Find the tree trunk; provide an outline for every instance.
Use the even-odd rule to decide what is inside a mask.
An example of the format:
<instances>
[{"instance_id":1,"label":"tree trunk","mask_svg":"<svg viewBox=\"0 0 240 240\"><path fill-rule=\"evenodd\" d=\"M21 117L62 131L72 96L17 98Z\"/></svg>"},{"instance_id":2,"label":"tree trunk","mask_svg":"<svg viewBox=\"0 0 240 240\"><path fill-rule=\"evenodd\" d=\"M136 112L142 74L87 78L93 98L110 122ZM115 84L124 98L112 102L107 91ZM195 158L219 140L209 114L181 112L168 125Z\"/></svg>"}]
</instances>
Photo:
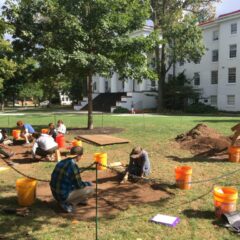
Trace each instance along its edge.
<instances>
[{"instance_id":1,"label":"tree trunk","mask_svg":"<svg viewBox=\"0 0 240 240\"><path fill-rule=\"evenodd\" d=\"M2 93L1 106L1 111L4 112L4 95Z\"/></svg>"},{"instance_id":2,"label":"tree trunk","mask_svg":"<svg viewBox=\"0 0 240 240\"><path fill-rule=\"evenodd\" d=\"M93 108L92 93L93 85L92 78L92 74L90 71L87 77L88 79L87 78L88 86L88 129L91 130L93 129L93 118L92 114Z\"/></svg>"},{"instance_id":3,"label":"tree trunk","mask_svg":"<svg viewBox=\"0 0 240 240\"><path fill-rule=\"evenodd\" d=\"M158 88L158 97L159 95L158 102L158 106L157 111L160 112L163 110L164 106L163 102L164 94L164 86L165 82L166 74L165 56L165 44L162 44L161 53L160 68L160 72Z\"/></svg>"},{"instance_id":4,"label":"tree trunk","mask_svg":"<svg viewBox=\"0 0 240 240\"><path fill-rule=\"evenodd\" d=\"M156 70L158 78L158 101L157 112L161 112L163 108L163 79L161 77L161 73L160 56L160 52L159 45L158 43L155 47L155 52L156 66Z\"/></svg>"}]
</instances>

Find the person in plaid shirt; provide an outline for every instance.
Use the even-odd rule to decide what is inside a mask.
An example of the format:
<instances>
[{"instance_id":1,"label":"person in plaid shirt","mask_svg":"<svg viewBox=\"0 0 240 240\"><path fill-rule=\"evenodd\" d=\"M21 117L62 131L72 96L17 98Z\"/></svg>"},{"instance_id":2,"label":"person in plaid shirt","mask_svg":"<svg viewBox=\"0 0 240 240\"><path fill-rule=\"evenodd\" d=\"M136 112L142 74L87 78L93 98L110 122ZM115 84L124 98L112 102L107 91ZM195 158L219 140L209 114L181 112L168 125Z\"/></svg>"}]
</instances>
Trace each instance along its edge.
<instances>
[{"instance_id":1,"label":"person in plaid shirt","mask_svg":"<svg viewBox=\"0 0 240 240\"><path fill-rule=\"evenodd\" d=\"M77 163L82 158L83 152L83 148L78 146L71 148L70 152L73 156L58 162L53 171L51 177L50 185L53 196L60 205L62 209L69 213L73 211L76 205L81 204L85 205L88 197L94 194L94 190L91 183L82 181L80 174L80 170Z\"/></svg>"}]
</instances>

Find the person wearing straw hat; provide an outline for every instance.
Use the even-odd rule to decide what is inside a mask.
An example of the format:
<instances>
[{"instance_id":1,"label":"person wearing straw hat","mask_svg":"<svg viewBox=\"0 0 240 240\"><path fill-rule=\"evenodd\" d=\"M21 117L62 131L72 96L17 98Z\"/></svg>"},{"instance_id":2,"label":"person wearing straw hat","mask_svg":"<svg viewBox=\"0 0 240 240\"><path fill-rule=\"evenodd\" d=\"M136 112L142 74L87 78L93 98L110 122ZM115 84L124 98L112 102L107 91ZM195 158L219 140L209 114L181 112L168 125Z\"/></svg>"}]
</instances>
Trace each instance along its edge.
<instances>
[{"instance_id":1,"label":"person wearing straw hat","mask_svg":"<svg viewBox=\"0 0 240 240\"><path fill-rule=\"evenodd\" d=\"M150 161L148 155L148 153L139 146L133 148L130 154L130 159L128 167L126 170L123 180L120 182L123 183L127 181L129 176L134 178L135 177L144 177L149 175L150 173Z\"/></svg>"},{"instance_id":2,"label":"person wearing straw hat","mask_svg":"<svg viewBox=\"0 0 240 240\"><path fill-rule=\"evenodd\" d=\"M59 204L63 210L69 213L73 212L75 207L79 204L86 205L88 197L90 197L94 192L91 182L86 182L82 181L80 174L80 169L77 164L82 158L83 152L83 148L79 146L75 147L72 147L70 151L71 155L66 159L62 160L58 162L53 171L51 177L50 185L53 196Z\"/></svg>"}]
</instances>

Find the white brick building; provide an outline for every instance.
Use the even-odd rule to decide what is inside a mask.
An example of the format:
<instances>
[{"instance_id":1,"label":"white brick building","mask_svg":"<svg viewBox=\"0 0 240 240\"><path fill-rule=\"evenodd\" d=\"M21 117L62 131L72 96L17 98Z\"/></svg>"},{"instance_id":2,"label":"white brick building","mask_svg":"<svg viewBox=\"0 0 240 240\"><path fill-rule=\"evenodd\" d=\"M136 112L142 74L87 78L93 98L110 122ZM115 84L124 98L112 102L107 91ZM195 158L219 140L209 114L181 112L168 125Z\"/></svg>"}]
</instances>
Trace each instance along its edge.
<instances>
[{"instance_id":1,"label":"white brick building","mask_svg":"<svg viewBox=\"0 0 240 240\"><path fill-rule=\"evenodd\" d=\"M202 94L202 98L201 101L205 103L216 107L220 110L229 111L240 111L240 10L228 14L220 15L216 20L207 22L200 25L203 30L203 39L206 49L205 55L204 55L199 63L186 63L177 66L177 73L184 71L188 79L193 79L192 83L195 88L199 89Z\"/></svg>"}]
</instances>

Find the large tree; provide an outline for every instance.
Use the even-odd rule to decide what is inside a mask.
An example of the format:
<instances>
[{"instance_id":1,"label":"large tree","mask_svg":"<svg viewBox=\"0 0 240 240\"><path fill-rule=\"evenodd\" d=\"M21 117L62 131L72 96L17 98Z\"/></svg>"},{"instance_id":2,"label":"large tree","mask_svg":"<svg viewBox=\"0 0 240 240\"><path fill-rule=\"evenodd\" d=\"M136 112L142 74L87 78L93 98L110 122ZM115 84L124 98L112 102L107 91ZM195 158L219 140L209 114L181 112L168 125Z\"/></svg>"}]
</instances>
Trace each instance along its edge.
<instances>
[{"instance_id":1,"label":"large tree","mask_svg":"<svg viewBox=\"0 0 240 240\"><path fill-rule=\"evenodd\" d=\"M4 96L3 87L6 82L7 81L14 76L16 69L17 66L14 60L11 59L11 57L13 50L10 41L6 40L5 38L5 34L11 30L11 29L8 24L7 25L3 19L0 19L0 86L1 100L2 110L4 110Z\"/></svg>"},{"instance_id":2,"label":"large tree","mask_svg":"<svg viewBox=\"0 0 240 240\"><path fill-rule=\"evenodd\" d=\"M139 80L155 76L147 67L147 62L145 54L151 44L151 40L143 37L130 37L129 34L135 30L140 29L144 24L149 14L149 9L150 5L148 1L136 0L129 1L127 0L67 0L22 0L16 4L14 0L8 0L3 12L7 18L9 23L15 26L15 32L13 36L13 42L15 49L23 55L34 57L39 63L39 67L45 75L45 78L55 77L55 81L58 81L59 77L63 75L69 79L72 75L80 74L87 81L88 87L88 128L93 129L92 108L92 78L94 74L110 77L115 70L118 73L121 79L132 78Z\"/></svg>"},{"instance_id":3,"label":"large tree","mask_svg":"<svg viewBox=\"0 0 240 240\"><path fill-rule=\"evenodd\" d=\"M154 33L156 37L155 50L155 59L156 73L158 77L158 113L164 108L164 87L167 73L171 67L175 68L175 63L179 61L199 61L204 52L204 46L202 40L202 32L198 25L199 20L205 20L213 17L214 13L212 4L219 0L151 0L151 8L152 12L151 16L154 26Z\"/></svg>"}]
</instances>

